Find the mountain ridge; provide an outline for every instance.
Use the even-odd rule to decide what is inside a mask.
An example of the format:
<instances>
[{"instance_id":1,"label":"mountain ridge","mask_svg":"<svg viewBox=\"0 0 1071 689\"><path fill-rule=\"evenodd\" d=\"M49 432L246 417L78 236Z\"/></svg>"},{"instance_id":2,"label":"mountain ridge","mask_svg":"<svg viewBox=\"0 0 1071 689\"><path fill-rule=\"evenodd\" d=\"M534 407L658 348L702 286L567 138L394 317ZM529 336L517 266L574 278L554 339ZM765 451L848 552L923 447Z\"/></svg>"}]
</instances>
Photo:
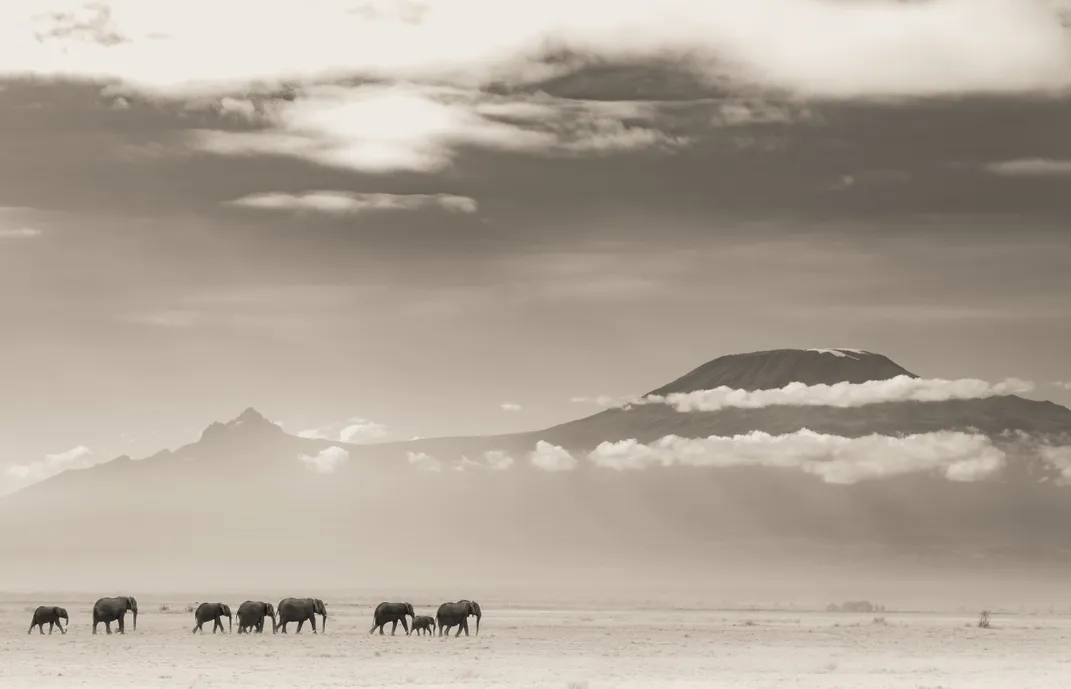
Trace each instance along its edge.
<instances>
[{"instance_id":1,"label":"mountain ridge","mask_svg":"<svg viewBox=\"0 0 1071 689\"><path fill-rule=\"evenodd\" d=\"M1041 438L1062 436L1071 444L1071 410L1054 403L1003 395L977 399L880 403L857 407L777 406L682 412L662 403L610 409L547 428L511 434L428 438L357 445L329 439L294 437L251 406L229 421L209 424L197 441L141 459L122 458L86 469L66 472L0 499L0 556L7 561L76 562L113 576L124 567L166 580L202 576L189 557L227 560L230 575L273 583L290 566L295 577L325 582L365 566L369 554L406 563L417 553L452 577L528 575L551 565L649 567L652 559L695 572L727 557L838 557L852 553L913 560L1002 561L1015 552L1071 561L1071 536L1059 527L1071 518L1071 503L1059 469L1036 459L1029 445ZM932 470L835 485L798 469L763 465L675 466L623 472L598 467L584 456L602 443L630 440L650 444L667 435L694 438L762 433L791 434L804 429L846 438L978 429L1008 453L1008 465L996 477L957 483ZM878 355L837 356L826 351L784 354L772 349L766 360L740 366L736 379L828 378L850 367L860 376L915 375ZM235 560L235 548L254 553L304 552L311 546L328 570L282 561L266 572L258 559ZM99 563L93 533L136 545L136 551L111 563ZM539 448L553 458L560 448L576 458L572 471L549 471L536 467L530 457ZM718 366L701 366L676 379L677 387L717 382ZM303 461L333 447L342 448L322 465ZM498 470L489 463L487 452L510 458L509 467ZM784 361L811 368L791 377Z\"/></svg>"}]
</instances>

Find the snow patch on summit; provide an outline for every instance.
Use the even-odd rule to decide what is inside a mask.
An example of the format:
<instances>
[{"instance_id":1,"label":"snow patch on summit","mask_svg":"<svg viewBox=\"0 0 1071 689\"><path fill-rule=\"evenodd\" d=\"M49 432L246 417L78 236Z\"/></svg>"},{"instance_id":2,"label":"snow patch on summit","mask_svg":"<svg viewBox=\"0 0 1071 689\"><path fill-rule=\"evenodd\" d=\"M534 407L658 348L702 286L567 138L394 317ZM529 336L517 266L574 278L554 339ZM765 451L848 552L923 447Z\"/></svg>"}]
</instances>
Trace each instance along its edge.
<instances>
[{"instance_id":1,"label":"snow patch on summit","mask_svg":"<svg viewBox=\"0 0 1071 689\"><path fill-rule=\"evenodd\" d=\"M853 354L860 355L871 355L871 353L865 350L854 348L815 348L804 350L807 351L825 354L830 354L840 358L849 358L859 360L859 356L853 356Z\"/></svg>"}]
</instances>

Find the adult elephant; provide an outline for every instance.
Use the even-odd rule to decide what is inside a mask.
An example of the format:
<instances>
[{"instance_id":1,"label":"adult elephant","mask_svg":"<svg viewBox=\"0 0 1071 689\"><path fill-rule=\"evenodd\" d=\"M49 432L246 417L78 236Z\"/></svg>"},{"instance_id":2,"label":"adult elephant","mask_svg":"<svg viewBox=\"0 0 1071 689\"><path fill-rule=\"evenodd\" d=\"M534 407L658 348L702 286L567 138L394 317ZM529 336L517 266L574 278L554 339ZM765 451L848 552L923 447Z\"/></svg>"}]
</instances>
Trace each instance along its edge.
<instances>
[{"instance_id":1,"label":"adult elephant","mask_svg":"<svg viewBox=\"0 0 1071 689\"><path fill-rule=\"evenodd\" d=\"M272 632L276 632L275 610L273 604L260 601L251 601L247 600L242 603L237 610L236 615L239 625L238 633L249 632L254 629L259 633L263 632L265 618L270 618L272 622Z\"/></svg>"},{"instance_id":2,"label":"adult elephant","mask_svg":"<svg viewBox=\"0 0 1071 689\"><path fill-rule=\"evenodd\" d=\"M41 634L44 634L43 627L45 623L49 623L49 634L53 633L53 628L58 626L62 634L66 634L67 632L61 620L67 620L69 625L69 617L66 609L58 606L39 606L34 612L28 634L32 633L34 626L38 627Z\"/></svg>"},{"instance_id":3,"label":"adult elephant","mask_svg":"<svg viewBox=\"0 0 1071 689\"><path fill-rule=\"evenodd\" d=\"M283 633L287 633L286 626L289 622L297 622L297 633L300 633L304 622L309 621L312 627L313 633L317 633L315 616L318 614L322 616L322 631L326 631L326 607L322 600L314 598L284 598L279 604L277 609L278 619L278 627Z\"/></svg>"},{"instance_id":4,"label":"adult elephant","mask_svg":"<svg viewBox=\"0 0 1071 689\"><path fill-rule=\"evenodd\" d=\"M119 634L125 634L125 627L124 622L126 611L131 611L133 624L132 631L136 631L136 626L138 611L137 601L132 597L128 596L99 598L95 603L92 612L92 633L97 635L97 627L100 622L105 624L107 634L113 634L109 625L113 622L118 622L118 630Z\"/></svg>"},{"instance_id":5,"label":"adult elephant","mask_svg":"<svg viewBox=\"0 0 1071 689\"><path fill-rule=\"evenodd\" d=\"M382 602L376 608L374 612L374 623L369 632L370 635L378 626L380 635L384 634L383 626L390 621L392 625L391 635L394 635L399 621L400 621L407 636L410 632L408 625L407 627L406 615L415 618L415 613L412 604L407 602L399 603Z\"/></svg>"},{"instance_id":6,"label":"adult elephant","mask_svg":"<svg viewBox=\"0 0 1071 689\"><path fill-rule=\"evenodd\" d=\"M223 632L223 627L221 619L225 615L228 619L228 631L233 631L233 623L231 610L228 605L219 602L211 603L206 602L200 604L197 608L194 613L196 623L192 631L194 633L199 631L203 633L202 625L206 622L213 621L212 633L216 633L217 629Z\"/></svg>"},{"instance_id":7,"label":"adult elephant","mask_svg":"<svg viewBox=\"0 0 1071 689\"><path fill-rule=\"evenodd\" d=\"M448 637L450 628L454 626L458 627L455 637L460 635L461 631L469 635L467 618L477 614L476 604L470 601L445 602L437 609L436 619L439 629L439 636L443 636L444 629Z\"/></svg>"},{"instance_id":8,"label":"adult elephant","mask_svg":"<svg viewBox=\"0 0 1071 689\"><path fill-rule=\"evenodd\" d=\"M480 606L478 602L465 600L462 600L457 602L462 605L470 603L473 607L474 613L472 613L476 618L476 625L475 634L478 635L479 631L480 621L482 617L482 612Z\"/></svg>"}]
</instances>

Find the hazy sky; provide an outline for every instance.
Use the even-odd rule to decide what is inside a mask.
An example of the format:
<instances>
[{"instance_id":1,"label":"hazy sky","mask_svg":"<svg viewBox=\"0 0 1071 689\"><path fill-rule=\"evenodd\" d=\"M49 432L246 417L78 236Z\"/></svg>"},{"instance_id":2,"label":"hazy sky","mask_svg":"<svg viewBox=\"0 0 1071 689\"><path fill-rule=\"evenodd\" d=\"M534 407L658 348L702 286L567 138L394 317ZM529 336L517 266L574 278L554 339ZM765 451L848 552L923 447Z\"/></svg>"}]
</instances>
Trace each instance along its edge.
<instances>
[{"instance_id":1,"label":"hazy sky","mask_svg":"<svg viewBox=\"0 0 1071 689\"><path fill-rule=\"evenodd\" d=\"M883 353L921 376L1037 380L1038 396L1070 404L1071 359L1071 39L1058 14L1068 3L1027 0L934 0L930 2L775 0L705 3L693 0L358 2L292 0L207 2L19 0L0 7L0 357L0 466L68 452L140 455L196 438L202 426L254 406L292 431L366 418L400 437L525 430L592 412L570 397L643 393L723 353L783 347L857 347Z\"/></svg>"}]
</instances>

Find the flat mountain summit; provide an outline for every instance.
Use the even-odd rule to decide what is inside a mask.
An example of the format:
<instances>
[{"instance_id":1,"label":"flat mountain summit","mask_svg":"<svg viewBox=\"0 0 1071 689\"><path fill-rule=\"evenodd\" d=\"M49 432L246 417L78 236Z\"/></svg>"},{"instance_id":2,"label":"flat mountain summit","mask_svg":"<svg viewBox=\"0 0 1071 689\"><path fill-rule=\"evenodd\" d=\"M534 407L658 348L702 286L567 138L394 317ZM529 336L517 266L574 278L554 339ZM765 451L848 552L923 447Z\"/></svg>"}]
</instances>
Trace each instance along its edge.
<instances>
[{"instance_id":1,"label":"flat mountain summit","mask_svg":"<svg viewBox=\"0 0 1071 689\"><path fill-rule=\"evenodd\" d=\"M777 389L793 383L801 383L807 385L846 383L856 384L889 379L899 376L918 377L883 355L859 349L778 349L726 355L707 362L669 383L646 394L653 395L664 395L725 387L748 391Z\"/></svg>"}]
</instances>

